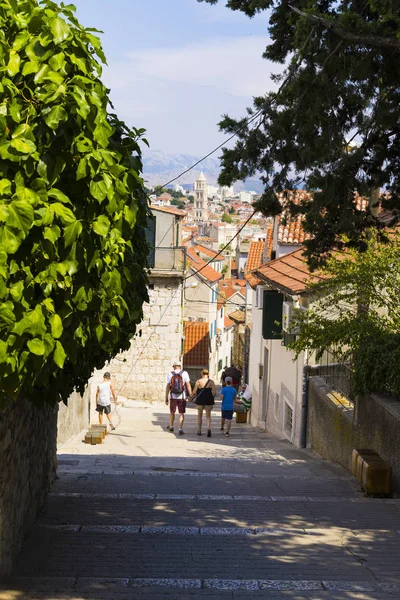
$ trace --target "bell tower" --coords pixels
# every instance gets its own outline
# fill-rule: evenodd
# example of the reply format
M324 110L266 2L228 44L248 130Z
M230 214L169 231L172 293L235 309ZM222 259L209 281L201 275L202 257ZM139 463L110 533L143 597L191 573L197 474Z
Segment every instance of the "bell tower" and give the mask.
M195 183L194 188L195 203L194 214L194 220L196 223L207 222L209 214L208 208L207 185L205 177L202 171Z

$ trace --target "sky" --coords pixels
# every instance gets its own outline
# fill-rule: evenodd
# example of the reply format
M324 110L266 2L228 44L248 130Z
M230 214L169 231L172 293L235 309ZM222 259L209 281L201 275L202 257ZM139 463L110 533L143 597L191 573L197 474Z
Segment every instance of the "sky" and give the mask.
M224 0L214 6L195 0L74 0L79 20L87 27L96 27L104 32L101 36L108 63L102 78L111 91L111 98L119 117L137 128L146 128L148 140L152 149L170 154L175 153L202 156L224 141L227 136L218 130L218 123L223 113L238 118L246 115L246 107L252 105L252 97L271 89L270 72L279 72L279 67L261 58L268 40L266 13L250 19L241 13L226 9Z

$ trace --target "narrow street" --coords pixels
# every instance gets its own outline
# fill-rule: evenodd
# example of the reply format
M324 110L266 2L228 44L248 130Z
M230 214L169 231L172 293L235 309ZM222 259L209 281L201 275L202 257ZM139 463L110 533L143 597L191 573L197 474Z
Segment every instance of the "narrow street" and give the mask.
M219 431L219 409L214 410L212 439L196 436L196 410L189 408L183 437L166 432L168 413L164 405L148 405L132 402L119 409L116 431L109 434L102 446L87 446L80 436L60 450L58 476L49 498L47 507L26 542L11 579L0 588L0 600L96 600L224 598L239 599L267 598L273 600L383 600L400 597L400 500L365 499L359 491L353 477L338 466L319 459L308 451L298 450L246 425L233 424L230 439Z

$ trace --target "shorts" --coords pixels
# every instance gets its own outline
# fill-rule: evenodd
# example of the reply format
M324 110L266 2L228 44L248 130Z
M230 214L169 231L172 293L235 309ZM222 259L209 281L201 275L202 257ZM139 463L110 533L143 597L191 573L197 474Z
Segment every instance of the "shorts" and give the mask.
M223 417L221 418L228 420L232 420L233 418L233 410L222 410L221 416Z
M211 412L212 409L214 405L196 405L199 412L201 415L203 412L203 410L205 410L207 414L207 412Z
M185 414L186 410L186 400L180 399L176 399L172 398L169 400L170 412L170 413L175 414L177 407L178 409L179 414Z
M100 405L98 403L95 410L101 414L104 412L107 415L111 413L111 404L106 406Z

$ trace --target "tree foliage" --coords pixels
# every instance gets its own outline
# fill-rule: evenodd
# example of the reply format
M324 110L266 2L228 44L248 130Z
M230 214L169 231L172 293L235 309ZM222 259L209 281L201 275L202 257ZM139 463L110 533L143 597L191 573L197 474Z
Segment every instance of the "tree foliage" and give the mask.
M140 173L142 167L139 141L145 130L129 130L115 115L108 112L109 101L107 91L100 78L105 57L95 30L84 28L75 18L74 7L45 0L0 0L0 133L0 401L23 394L37 404L65 399L74 388L82 390L95 367L99 368L120 350L126 349L142 317L142 304L147 298L146 256L148 251L144 230L148 214L147 202Z
M278 214L283 210L276 193L301 187L313 193L313 201L298 207L289 204L292 212L300 211L305 214L305 227L313 235L306 245L314 264L336 245L362 245L362 232L370 226L381 227L376 217L374 190L384 188L390 195L385 204L398 214L400 207L400 98L399 75L400 45L400 0L357 0L353 2L328 0L294 0L290 3L273 0L226 0L226 6L252 17L258 12L268 11L270 42L264 53L265 58L285 66L283 73L273 79L280 89L255 98L246 118L238 120L225 116L219 125L223 131L237 136L236 146L223 150L220 184L225 186L259 173L266 189L256 206L267 216ZM354 192L372 197L371 210L363 213L354 206ZM219 0L198 0L215 4Z
M221 219L222 222L230 224L233 223L233 218L227 213L223 213Z
M326 350L333 350L339 360L352 362L354 374L353 382L353 394L361 394L368 391L388 391L400 394L400 236L392 234L388 243L379 242L376 233L365 240L366 250L361 253L354 249L331 257L320 273L325 279L311 286L309 292L311 301L309 310L297 315L300 332L296 339L288 346L298 354L303 350L315 350L319 356Z

